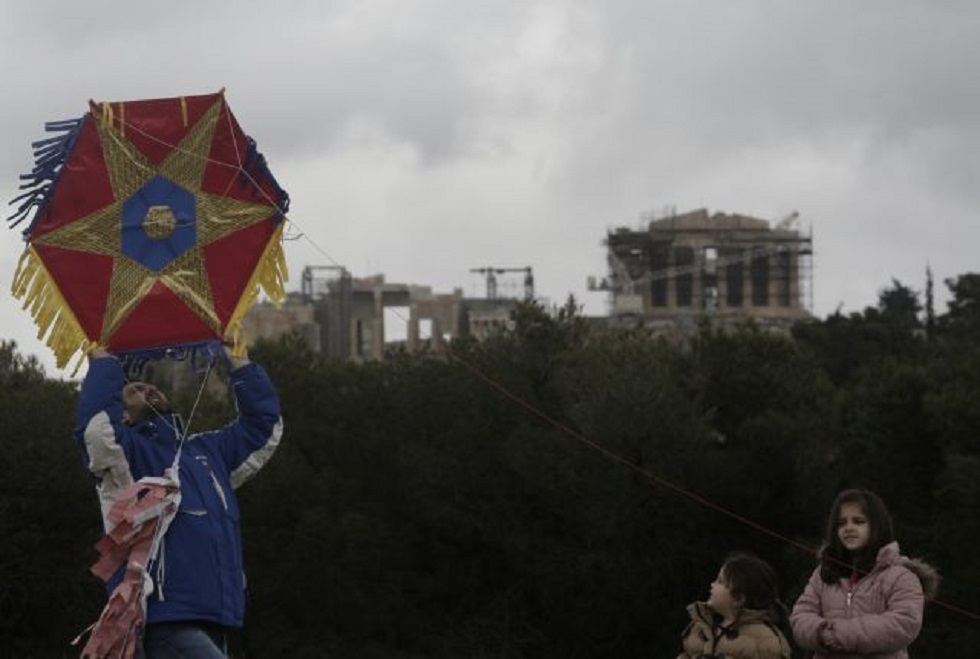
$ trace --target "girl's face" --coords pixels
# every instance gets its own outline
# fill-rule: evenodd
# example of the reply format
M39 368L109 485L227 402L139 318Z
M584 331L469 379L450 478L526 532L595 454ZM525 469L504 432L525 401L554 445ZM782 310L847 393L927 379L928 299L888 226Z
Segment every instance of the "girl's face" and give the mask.
M730 590L727 579L724 574L724 568L722 568L711 585L708 605L725 619L730 620L734 618L739 606L741 602L741 598L735 597Z
M864 549L870 543L871 531L870 524L862 506L857 503L842 503L837 522L837 531L838 537L844 547L851 553Z

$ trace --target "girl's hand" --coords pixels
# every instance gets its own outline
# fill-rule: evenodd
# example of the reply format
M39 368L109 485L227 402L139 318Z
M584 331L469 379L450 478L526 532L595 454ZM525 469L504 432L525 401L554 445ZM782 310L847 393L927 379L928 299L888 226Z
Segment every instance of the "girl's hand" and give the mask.
M832 623L827 622L819 629L818 636L820 645L831 650L840 650L842 649L833 634L833 627Z

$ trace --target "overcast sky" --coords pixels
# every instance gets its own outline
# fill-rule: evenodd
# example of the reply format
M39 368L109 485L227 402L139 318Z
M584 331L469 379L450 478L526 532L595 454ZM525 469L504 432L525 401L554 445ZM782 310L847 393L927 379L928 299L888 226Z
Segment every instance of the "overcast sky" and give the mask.
M979 270L976 254L980 240L980 47L980 4L972 0L604 0L425 0L343 0L132 3L110 1L0 0L0 71L6 92L0 125L0 192L7 201L16 195L17 176L33 167L30 141L43 137L43 122L81 116L89 99L116 101L225 91L230 106L292 199L287 257L296 291L304 265L344 265L357 277L382 272L389 280L483 295L483 282L470 268L533 266L538 294L557 304L573 293L591 314L605 313L607 298L585 290L587 276L607 274L602 240L612 226L640 227L643 215L668 207L748 214L775 222L795 211L814 239L813 311L819 316L871 306L893 277L921 292L931 263L943 311L946 277ZM22 243L19 230L0 229L0 338L13 339L57 376L49 350L34 338L34 324L8 291Z

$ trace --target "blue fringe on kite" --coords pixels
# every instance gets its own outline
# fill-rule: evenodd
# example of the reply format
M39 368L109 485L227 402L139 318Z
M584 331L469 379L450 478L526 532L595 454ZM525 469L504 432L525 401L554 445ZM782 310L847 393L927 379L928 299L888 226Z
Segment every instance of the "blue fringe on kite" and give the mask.
M18 189L27 190L10 201L10 205L21 202L17 209L7 220L12 229L33 214L30 225L22 232L26 235L31 231L39 209L46 203L66 160L74 147L77 138L88 115L82 118L45 123L45 131L63 134L32 142L35 160L35 166L29 174L23 174L19 177L22 182Z
M165 359L171 359L177 361L187 361L196 374L201 375L212 367L216 361L220 360L230 369L230 362L221 341L211 340L203 342L151 349L146 349L115 353L130 380L136 380L140 378L146 365L150 362Z
M269 169L265 157L258 151L256 140L246 135L247 151L243 169L256 180L265 179L271 182L277 196L276 203L279 212L276 219L277 224L284 220L284 215L288 210L290 200L287 192L281 188Z

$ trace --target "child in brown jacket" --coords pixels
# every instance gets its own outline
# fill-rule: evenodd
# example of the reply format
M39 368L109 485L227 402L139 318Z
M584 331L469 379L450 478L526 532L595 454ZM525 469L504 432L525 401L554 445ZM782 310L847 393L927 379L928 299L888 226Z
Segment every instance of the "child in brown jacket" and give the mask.
M722 656L726 659L789 659L792 650L778 625L785 617L786 611L778 596L776 575L770 565L761 559L745 554L734 554L725 561L712 585L708 601L691 603L687 609L692 620L685 629L682 650L677 659L703 659Z

